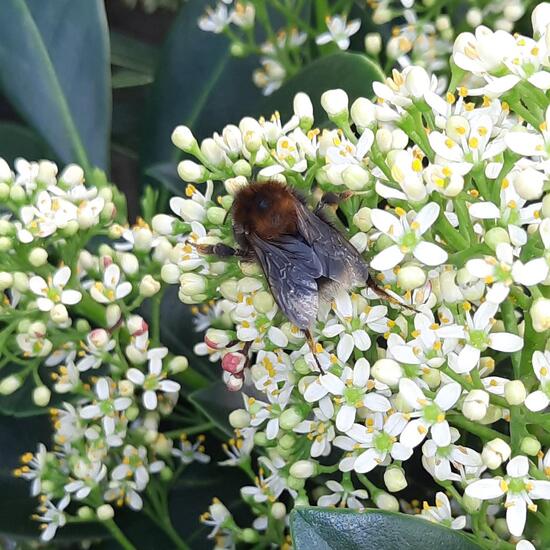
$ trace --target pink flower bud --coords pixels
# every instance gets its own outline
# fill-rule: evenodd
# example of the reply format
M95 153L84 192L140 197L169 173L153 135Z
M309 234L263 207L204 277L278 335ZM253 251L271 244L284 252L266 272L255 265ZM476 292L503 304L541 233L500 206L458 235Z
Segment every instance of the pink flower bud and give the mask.
M246 361L246 356L239 352L232 352L225 354L222 360L222 369L234 375L235 375L241 372L244 368Z
M109 335L106 330L102 329L95 329L90 332L89 337L89 342L97 348L101 348L106 345L109 340Z
M222 330L209 328L206 333L204 340L207 346L210 348L217 350L225 348L229 343L229 338L227 332Z
M244 378L231 375L227 381L226 382L227 387L229 391L238 391L242 388L243 384L243 379Z

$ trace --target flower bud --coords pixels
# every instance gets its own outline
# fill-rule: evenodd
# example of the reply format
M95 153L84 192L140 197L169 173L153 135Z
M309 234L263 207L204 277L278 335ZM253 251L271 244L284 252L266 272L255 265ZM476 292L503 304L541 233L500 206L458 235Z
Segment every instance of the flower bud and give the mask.
M17 203L21 203L26 200L26 195L25 191L21 185L13 185L10 190L10 199Z
M209 222L215 225L223 225L225 219L227 215L227 213L225 209L218 207L209 207L206 212L206 216Z
M230 352L226 353L222 359L222 369L234 375L239 373L243 370L247 360L246 356L242 353L238 352Z
M490 469L495 469L501 466L501 464L509 459L511 454L511 448L506 442L499 438L496 438L485 444L481 455L483 463Z
M503 417L503 413L502 408L495 405L490 404L488 408L487 407L487 412L485 416L478 422L484 425L489 425L494 423L499 420Z
M244 382L243 381L242 375L238 376L230 375L226 382L226 386L228 390L233 392L240 391L242 388Z
M139 285L139 291L140 295L148 298L153 296L158 293L162 285L149 274L144 276Z
M381 52L382 46L382 39L380 33L374 32L376 33L367 33L364 40L365 49L367 53L373 56L377 56Z
M46 386L42 385L35 388L32 395L33 401L37 406L42 407L47 406L50 401L51 395L51 391Z
M161 268L160 276L163 281L169 284L174 284L178 282L181 275L180 269L177 265L170 263L165 263Z
M511 380L506 383L504 387L504 395L507 402L511 405L519 405L524 403L527 394L525 386L521 380Z
M509 244L510 240L508 232L504 228L500 227L495 227L488 230L485 235L485 242L492 250L496 250L496 247L500 244L505 243Z
M121 310L119 304L109 304L106 309L106 315L107 327L110 328L114 327L120 320L121 316Z
M298 479L306 479L311 477L316 474L317 467L315 463L309 460L299 460L291 466L289 471L290 475Z
M177 169L178 174L184 181L189 182L201 183L205 181L208 177L208 172L205 167L192 161L188 160L183 160L178 164Z
M383 25L389 22L394 16L393 11L389 9L383 4L381 4L373 11L372 18L373 23L377 25Z
M97 516L100 521L106 521L112 519L115 515L113 507L109 504L103 504L97 508Z
M257 312L264 314L266 314L274 309L275 303L273 298L270 292L264 291L259 291L253 296L252 303Z
M22 384L22 379L15 375L10 375L0 381L0 395L9 395L13 393L19 389Z
M126 326L131 336L140 336L144 334L148 331L148 325L143 318L139 315L131 315L126 321Z
M9 288L13 285L14 281L13 275L10 273L5 271L1 271L3 272L0 272L0 291L3 291Z
M197 142L191 131L188 127L183 125L178 125L173 131L171 137L172 143L177 147L184 151L189 152L193 150L197 147Z
M78 517L83 520L88 521L94 519L94 513L92 509L88 506L82 506L78 508L77 513Z
M65 183L71 187L78 185L81 185L84 181L84 173L83 169L79 166L75 164L68 164L64 169L60 175L59 180ZM57 171L57 167L55 167L55 174Z
M3 158L0 158L0 182L4 182L9 181L11 180L13 175L9 165Z
M470 27L475 28L479 27L482 23L483 19L482 11L477 8L471 8L466 14L466 21Z
M403 375L403 371L401 366L395 360L387 358L377 360L372 367L371 372L374 379L391 387L397 387L398 384Z
M469 392L465 398L462 407L462 411L465 417L473 421L481 420L486 414L489 403L489 395L485 390L475 389Z
M48 257L47 251L43 248L39 247L35 247L29 252L28 259L29 263L34 267L40 267L46 264Z
M174 217L164 214L156 214L152 219L152 226L154 231L162 235L172 235L174 222L176 221Z
M388 467L384 473L384 481L387 488L390 492L397 492L403 490L408 484L402 469L398 467Z
M380 509L392 512L399 512L399 502L397 498L383 491L379 491L374 497L374 501L377 507Z
M242 541L248 545L253 545L259 541L259 535L257 531L251 528L244 528L240 533L239 537Z
M471 496L466 494L464 494L462 498L462 503L465 511L470 514L476 513L480 509L482 502L480 499Z
M295 428L299 423L303 421L304 417L300 410L296 406L291 406L282 413L279 418L279 424L282 430L291 430Z
M292 433L287 433L280 438L278 443L281 449L290 450L294 449L295 446L297 441L297 437Z
M180 355L175 355L168 363L168 367L171 374L177 374L185 371L189 367L189 363L187 357Z
M371 229L373 225L371 219L371 209L367 207L362 207L357 211L353 217L353 223L360 231L367 232Z
M540 199L543 193L545 179L545 175L541 172L533 168L529 167L520 171L514 181L514 188L521 197L526 200L536 200Z
M229 414L229 423L233 428L238 429L242 429L248 427L250 423L251 418L249 413L244 409L236 409Z
M243 159L239 159L232 165L233 173L238 177L250 177L252 174L252 170L251 166L247 160Z
M546 2L540 2L533 10L531 16L531 20L534 34L536 39L547 32L547 28L550 23L550 5Z
M333 90L329 90L323 93L321 97L321 104L323 108L327 113L330 119L336 122L338 119L347 120L348 116L348 95L343 89L334 89Z
M360 253L362 253L367 249L368 245L368 235L362 232L359 232L349 239L349 243Z
M237 297L239 292L238 286L238 282L234 279L229 279L221 283L220 288L220 294L226 299L232 301L237 301Z
M542 201L542 207L541 211L544 218L550 218L550 193L545 195Z
M304 131L308 131L313 124L314 119L313 110L313 106L310 98L305 92L300 92L295 95L293 102L294 113L297 115L300 121L300 126Z
M381 152L385 153L389 152L392 147L392 135L391 131L386 128L381 128L377 130L375 137L376 143Z
M537 456L541 449L541 445L540 441L536 438L532 436L528 436L523 438L520 445L520 449L523 454L530 456Z
M277 520L281 520L285 518L286 516L286 508L284 504L280 502L276 502L272 505L271 510L271 514L273 518Z
M132 364L137 365L145 363L147 359L147 353L139 349L135 345L129 344L125 349L125 353L128 359Z
M307 363L303 357L301 357L295 361L293 366L295 371L302 375L306 375L310 373L311 372L311 368L309 364Z
M120 395L125 397L132 396L134 393L134 384L129 380L122 380L118 382L118 388Z
M50 311L50 317L53 322L58 325L64 325L69 319L69 315L67 309L64 304L55 304L53 308Z
M207 138L202 141L200 149L204 157L207 164L216 168L222 168L225 166L227 157L225 153L221 147L217 144L213 138Z
M405 291L414 289L420 287L426 283L426 274L423 269L415 265L407 265L400 269L397 274L397 281L399 286Z
M544 332L550 329L550 299L546 298L537 298L532 304L530 310L530 314L534 330L540 333Z
M429 91L430 87L430 77L424 68L420 66L411 66L410 70L407 73L405 80L406 86L413 98L418 99L422 99L425 92Z
M355 164L351 164L342 172L342 176L343 182L349 189L356 191L362 190L368 183L370 178L369 173L365 169L360 166Z
M207 286L207 280L202 276L192 272L190 273L184 273L180 278L180 292L188 296L193 296L202 293L206 290Z
M125 412L125 416L129 419L127 420L133 421L138 417L140 412L139 408L135 405L131 405Z

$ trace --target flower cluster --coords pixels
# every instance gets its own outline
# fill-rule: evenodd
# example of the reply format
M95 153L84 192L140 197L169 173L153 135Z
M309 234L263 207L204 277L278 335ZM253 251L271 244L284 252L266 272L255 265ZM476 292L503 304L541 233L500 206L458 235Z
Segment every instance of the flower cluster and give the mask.
M139 510L145 506L154 517L164 517L167 513L157 501L149 498L150 491L165 492L178 471L177 465L195 460L207 461L201 439L193 445L184 437L179 448L172 439L184 434L184 430L166 435L160 421L167 423L177 404L181 378L188 365L186 357L172 355L159 341L159 307L163 290L159 271L173 248L168 241L156 236L143 219L133 226L121 225L125 206L120 194L99 172L91 173L92 185L87 185L82 168L70 164L59 174L54 162L15 160L15 172L0 158L0 199L7 210L0 221L0 293L0 337L2 345L0 396L31 390L35 408L51 407L54 447L50 451L41 443L36 453L24 453L14 475L32 481L32 495L40 497L38 520L42 523L44 540L51 540L57 529L69 522L103 520L109 525L114 513L113 504ZM152 302L150 325L137 311L147 298Z
M320 99L327 118L314 127L313 106L307 94L296 95L291 120L245 118L199 143L187 127L175 128L172 142L194 159L180 162L177 172L187 184L186 196L171 199L173 214L154 217L153 229L176 245L160 270L164 282L179 283L179 298L186 304L211 304L204 341L195 350L221 365L228 389L242 392L243 405L228 417L236 435L227 446L228 464L240 466L254 482L240 492L257 516L253 530L240 528L224 505L216 500L203 519L227 548L237 541L284 544L288 507L310 503L359 509L371 505L390 510L403 509L457 529L467 529L484 545L503 539L515 544L525 537L545 548L543 525L550 489L547 417L538 413L549 405L550 254L549 135L550 101L547 95L549 75L550 4L543 3L533 11L534 38L481 28L458 36L453 48L453 89L441 98L425 68L413 65L374 86L375 102L360 96L350 106L344 90L328 90ZM312 332L316 344L314 357L304 333L285 319L258 264L245 258L207 255L205 245L235 246L231 207L235 194L250 182L275 179L297 190L314 206L323 192L345 192L336 223L369 265L376 284L396 299L384 300L370 288L338 289L321 305ZM422 510L392 495L405 489L420 462L442 492ZM258 475L253 474L252 448L259 452ZM525 539L519 547L531 548Z
M349 19L354 3L348 0L334 4L326 3L316 5L316 25L307 21L301 1L292 2L241 0L221 0L213 7L209 7L197 23L203 31L226 34L231 42L231 53L236 56L259 55L261 67L253 72L253 81L267 96L276 90L302 66L309 63L316 57L350 48L351 40L361 28L361 18ZM363 40L359 40L370 58L379 65L383 65L387 72L393 67L403 69L412 64L422 66L431 74L437 73L441 78L439 89L445 89L449 72L448 62L453 40L458 30L474 29L483 24L510 33L526 11L530 2L523 0L512 0L484 2L471 0L465 8L466 18L461 8L454 10L456 17L447 13L445 2L416 2L412 0L368 0L364 9L366 19L377 25L392 25L390 37L385 45L379 32L362 33ZM274 13L285 23L277 32L271 27ZM257 34L267 37L263 43L256 43Z

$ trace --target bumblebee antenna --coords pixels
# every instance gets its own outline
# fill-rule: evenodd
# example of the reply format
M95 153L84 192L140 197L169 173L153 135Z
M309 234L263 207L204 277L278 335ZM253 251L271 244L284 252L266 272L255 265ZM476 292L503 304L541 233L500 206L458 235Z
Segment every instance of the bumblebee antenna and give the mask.
M387 290L377 284L372 276L367 279L366 284L367 288L371 289L375 293L383 300L387 301L393 304L413 312L418 313L420 312L417 309L399 300L386 291Z
M325 373L324 369L321 366L316 354L316 348L314 340L311 332L310 329L305 329L304 331L308 345L312 353L315 360L320 373L324 375Z

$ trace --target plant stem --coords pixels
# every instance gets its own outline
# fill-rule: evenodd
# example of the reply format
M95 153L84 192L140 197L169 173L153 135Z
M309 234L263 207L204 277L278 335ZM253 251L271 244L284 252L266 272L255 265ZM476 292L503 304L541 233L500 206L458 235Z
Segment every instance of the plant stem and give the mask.
M114 520L110 519L110 520L103 521L103 524L107 529L113 537L120 545L124 550L136 550L136 548L127 538L122 531L117 525Z
M463 428L467 431L476 435L485 441L497 438L500 438L508 442L510 438L506 435L493 429L466 419L461 415L448 414L447 418L450 423L460 428Z
M214 422L205 422L203 423L188 427L166 432L163 434L168 438L173 439L178 437L183 434L188 435L192 435L198 433L205 432L210 430L216 426Z

